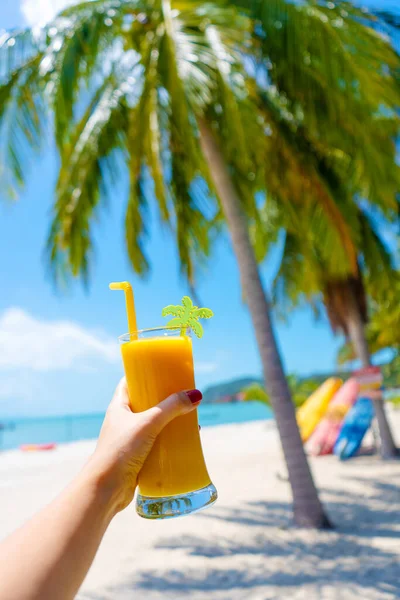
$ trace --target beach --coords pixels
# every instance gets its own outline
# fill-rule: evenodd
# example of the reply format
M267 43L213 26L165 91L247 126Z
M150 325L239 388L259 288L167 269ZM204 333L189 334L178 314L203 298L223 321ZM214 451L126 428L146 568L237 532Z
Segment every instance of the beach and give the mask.
M219 501L211 509L189 517L163 522L148 522L139 518L132 506L114 520L104 539L93 566L78 596L79 600L153 600L180 599L245 600L299 599L323 600L346 599L380 600L400 598L400 461L381 462L377 456L362 456L343 464L334 457L310 459L314 475L330 517L337 528L332 532L302 531L291 526L290 491L274 422L252 422L203 428L202 437L209 470L219 493ZM56 495L81 468L94 449L95 441L63 445L54 453L32 454L11 451L0 454L0 539L11 532ZM390 411L390 418L400 444L400 412Z

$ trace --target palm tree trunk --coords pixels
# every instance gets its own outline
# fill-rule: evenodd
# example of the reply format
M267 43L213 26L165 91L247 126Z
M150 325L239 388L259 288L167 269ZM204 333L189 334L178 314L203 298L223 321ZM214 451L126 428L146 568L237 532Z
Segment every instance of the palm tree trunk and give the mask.
M372 365L371 358L365 333L365 326L363 321L355 299L353 302L349 303L347 317L347 327L350 340L357 356L361 361L363 367L368 367ZM398 456L398 451L395 444L385 410L385 405L383 400L373 400L379 430L380 442L380 450L382 458L387 459L392 459ZM348 297L354 297L352 293Z
M211 176L219 196L231 236L234 251L238 262L242 287L248 304L258 343L266 385L271 398L271 402L275 415L291 486L294 506L294 517L296 524L303 527L328 528L330 524L319 498L304 450L296 420L295 411L284 372L271 321L269 304L262 283L254 251L250 239L247 221L238 193L233 183L218 143L207 123L203 119L199 124L201 146L208 165Z

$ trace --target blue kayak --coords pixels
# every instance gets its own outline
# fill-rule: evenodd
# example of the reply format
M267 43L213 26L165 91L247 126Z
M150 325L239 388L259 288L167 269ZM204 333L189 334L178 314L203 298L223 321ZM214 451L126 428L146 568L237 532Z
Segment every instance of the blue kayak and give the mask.
M374 410L372 401L368 398L363 397L357 400L357 401L346 417L343 424L334 447L334 454L342 460L347 460L356 455L362 443L364 437L371 425L374 415Z

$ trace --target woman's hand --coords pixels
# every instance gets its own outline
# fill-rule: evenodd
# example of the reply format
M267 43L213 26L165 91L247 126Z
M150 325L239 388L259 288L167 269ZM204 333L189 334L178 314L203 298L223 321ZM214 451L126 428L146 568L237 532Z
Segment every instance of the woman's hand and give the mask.
M175 418L195 410L201 401L202 393L196 390L174 394L156 406L143 413L133 413L130 407L127 385L125 377L117 387L114 397L107 412L96 450L86 468L95 479L100 491L108 502L111 502L113 511L118 512L127 507L133 499L139 473L154 444L155 440L165 426Z
M126 381L122 380L108 409L97 447L92 457L84 469L60 496L0 545L0 600L73 600L94 558L103 536L113 516L132 501L139 472L152 447L157 436L166 425L175 418L194 410L203 397L198 390L175 394L147 412L134 415L130 409Z

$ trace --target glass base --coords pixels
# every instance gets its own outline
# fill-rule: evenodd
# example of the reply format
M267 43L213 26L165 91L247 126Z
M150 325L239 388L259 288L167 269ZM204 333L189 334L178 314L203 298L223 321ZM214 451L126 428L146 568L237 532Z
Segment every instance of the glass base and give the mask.
M176 496L164 497L159 498L155 497L149 497L138 495L136 508L137 512L142 518L155 520L158 519L169 519L192 514L213 505L216 501L218 497L217 491L213 484L210 485L200 490Z

